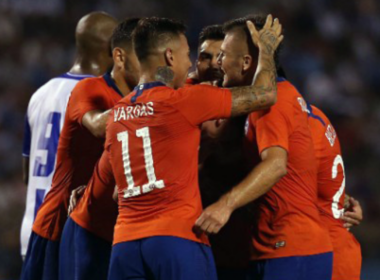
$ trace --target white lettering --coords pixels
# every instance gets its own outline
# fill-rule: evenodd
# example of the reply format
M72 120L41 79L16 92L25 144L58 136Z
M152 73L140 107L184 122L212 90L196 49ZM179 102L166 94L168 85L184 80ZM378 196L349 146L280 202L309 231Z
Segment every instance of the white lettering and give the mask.
M124 107L121 107L120 114L118 120L119 122L121 119L126 120L126 117Z

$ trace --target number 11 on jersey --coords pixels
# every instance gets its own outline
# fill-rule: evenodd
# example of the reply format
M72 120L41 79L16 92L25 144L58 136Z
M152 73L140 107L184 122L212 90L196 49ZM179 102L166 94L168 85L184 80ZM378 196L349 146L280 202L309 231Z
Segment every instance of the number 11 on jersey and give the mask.
M157 180L154 168L153 156L149 131L149 127L145 127L140 129L136 130L136 136L142 138L144 154L145 166L148 182L141 187L135 185L132 173L130 161L129 144L129 135L127 131L121 132L117 134L117 138L120 143L121 141L122 149L122 156L124 171L125 176L128 187L124 192L124 198L127 198L136 196L153 191L155 189L161 189L165 187L164 180Z

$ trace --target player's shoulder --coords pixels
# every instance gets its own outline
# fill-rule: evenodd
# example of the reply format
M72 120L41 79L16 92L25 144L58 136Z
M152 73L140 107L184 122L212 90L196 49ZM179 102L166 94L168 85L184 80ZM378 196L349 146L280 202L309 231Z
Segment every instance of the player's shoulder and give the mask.
M59 76L51 79L36 90L31 97L29 104L29 105L33 105L34 103L39 102L42 100L45 100L47 95L51 96L52 92L56 92L58 87L62 88L62 84L65 83L69 91L73 88L78 81L76 80L66 79L61 76Z
M101 76L97 77L90 77L80 80L77 84L75 88L88 87L96 87L100 85L106 85L106 83L103 77Z
M317 134L317 130L320 130L322 134L326 137L328 141L332 148L337 142L339 147L339 142L336 131L332 124L328 118L321 109L317 108L316 106L310 105L309 108L310 113L309 114L310 123L311 125L310 126L313 133L313 129Z
M314 105L310 105L311 109L311 113L316 116L318 116L326 123L330 123L330 121L323 111Z
M107 88L107 84L102 76L98 76L100 77L90 77L79 81L75 86L72 91L72 97L75 98L82 95L84 92L87 96L102 93L105 88Z
M283 79L279 79L277 83L278 96L278 100L290 100L294 98L295 97L302 97L302 96L294 84L287 80Z

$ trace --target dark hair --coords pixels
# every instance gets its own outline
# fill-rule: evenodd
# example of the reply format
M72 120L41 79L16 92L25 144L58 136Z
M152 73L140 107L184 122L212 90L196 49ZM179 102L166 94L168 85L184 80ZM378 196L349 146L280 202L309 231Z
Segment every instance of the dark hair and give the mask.
M221 25L210 25L212 26L207 26L202 29L199 35L198 46L199 48L203 43L204 41L209 40L223 40L225 36L225 34L223 30L223 26Z
M153 17L145 18L140 20L138 24L133 33L133 38L134 48L139 61L144 61L152 52L152 50L166 43L181 34L185 34L186 30L186 26L180 21L173 19Z
M240 18L232 20L227 22L223 25L223 29L225 33L231 31L236 28L242 28L246 34L249 39L248 40L250 50L253 46L253 42L250 40L251 36L248 28L246 24L247 21L251 21L255 26L257 30L261 30L265 24L266 20L266 16L264 15L258 14L256 15L250 15ZM281 43L275 52L274 57L275 62L277 70L281 67L279 60L279 56L282 49L282 43Z
M130 18L125 20L118 24L118 25L113 32L111 39L111 47L112 51L115 47L128 47L132 46L132 33L133 31L136 27L140 19L141 18Z

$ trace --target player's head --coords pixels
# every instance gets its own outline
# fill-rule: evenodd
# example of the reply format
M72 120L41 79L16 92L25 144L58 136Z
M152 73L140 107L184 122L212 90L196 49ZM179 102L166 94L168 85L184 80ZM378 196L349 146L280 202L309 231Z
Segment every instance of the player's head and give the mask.
M213 25L203 28L199 36L198 47L198 56L196 65L197 69L198 78L200 82L209 81L213 81L222 79L223 75L218 64L217 60L224 37L224 33L222 25Z
M141 19L133 34L133 39L135 51L140 62L142 73L155 71L156 80L159 80L175 88L181 87L185 82L189 70L192 65L189 57L190 53L188 43L185 35L186 27L182 22L176 20L165 18L152 17Z
M78 55L89 60L96 61L101 64L100 67L104 69L104 73L112 64L112 59L109 55L109 44L111 36L117 24L117 20L105 12L93 12L86 15L80 19L77 25L75 34L78 53Z
M114 63L114 69L116 69L122 73L127 83L131 88L135 87L138 83L140 76L140 65L139 63L133 47L132 37L132 33L138 24L140 18L131 18L123 21L116 27L111 38L111 43L112 55Z
M246 24L247 21L252 21L254 23L257 30L261 30L265 23L266 17L262 15L251 15L245 17L232 20L224 24L225 38L221 47L221 54L219 57L218 62L221 66L224 73L224 80L223 85L226 87L251 84L254 75L257 67L258 53L258 49L252 41L251 36ZM278 70L279 68L279 47L275 53L275 62Z

